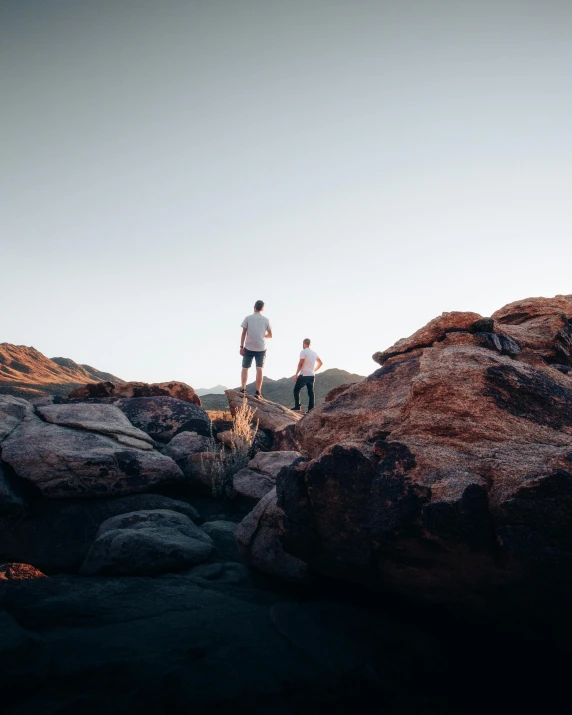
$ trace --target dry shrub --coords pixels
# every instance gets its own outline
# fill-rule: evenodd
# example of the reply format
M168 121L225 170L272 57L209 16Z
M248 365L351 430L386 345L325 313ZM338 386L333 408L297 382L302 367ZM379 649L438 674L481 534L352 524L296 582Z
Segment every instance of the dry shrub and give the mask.
M234 498L235 494L233 484L233 478L235 474L246 466L253 456L253 446L258 427L258 421L254 422L254 411L248 405L248 401L245 397L240 407L232 417L233 427L233 437L231 449L226 451L223 445L219 447L211 432L212 451L217 453L217 458L205 468L212 478L212 493L214 497Z

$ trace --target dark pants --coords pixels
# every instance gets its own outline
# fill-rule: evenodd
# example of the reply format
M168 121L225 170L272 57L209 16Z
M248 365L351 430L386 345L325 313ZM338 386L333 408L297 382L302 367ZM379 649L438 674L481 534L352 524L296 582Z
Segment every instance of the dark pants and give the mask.
M299 397L301 389L305 386L307 388L309 400L308 411L312 410L314 407L314 384L315 376L307 376L299 375L295 384L294 391L295 408L300 409L300 397Z

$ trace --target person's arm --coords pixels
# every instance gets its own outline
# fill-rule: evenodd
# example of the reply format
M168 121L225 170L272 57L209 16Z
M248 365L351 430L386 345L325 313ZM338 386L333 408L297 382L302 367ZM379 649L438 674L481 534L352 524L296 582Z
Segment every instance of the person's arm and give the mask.
M300 359L296 370L296 374L294 375L293 380L296 381L298 377L298 375L302 368L304 364L305 360L303 357L302 359Z
M271 338L273 337L271 329L268 329L265 334L265 338Z
M317 356L316 362L316 366L314 372L317 372L323 365L323 364L322 360L318 357Z
M244 349L244 345L247 332L247 328L243 328L240 343L240 355L243 355Z

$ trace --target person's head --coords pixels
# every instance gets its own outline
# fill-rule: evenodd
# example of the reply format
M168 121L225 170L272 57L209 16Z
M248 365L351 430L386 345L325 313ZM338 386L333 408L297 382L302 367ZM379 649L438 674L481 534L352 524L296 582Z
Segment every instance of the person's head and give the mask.
M307 338L303 340L303 347L305 348L309 348L311 344L311 340L308 338Z
M259 312L263 311L264 307L264 302L261 300L257 300L254 305L254 308L255 312Z

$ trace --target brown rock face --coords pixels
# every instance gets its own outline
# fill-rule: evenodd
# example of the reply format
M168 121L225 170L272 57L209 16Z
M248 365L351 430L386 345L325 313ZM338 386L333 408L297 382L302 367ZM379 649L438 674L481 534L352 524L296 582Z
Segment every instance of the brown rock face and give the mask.
M254 420L258 420L259 428L273 432L279 430L297 422L302 418L302 413L298 414L279 404L266 400L261 400L248 395L248 405L254 412ZM242 404L244 397L239 393L232 390L225 390L227 396L232 414L234 415L236 411Z
M72 399L108 398L133 398L167 396L201 406L201 400L192 387L184 383L176 381L150 384L141 382L129 382L117 384L107 381L87 384L73 390L68 396Z
M312 412L296 426L297 440L310 460L280 474L277 481L278 505L284 512L282 541L286 550L326 573L393 588L413 596L439 601L477 601L499 587L572 581L572 380L560 370L567 357L561 351L571 340L572 295L532 300L511 304L493 315L496 332L490 332L492 321L473 314L445 314L413 336L374 356L383 365L364 382L350 387ZM547 363L557 359L561 362L558 369Z

